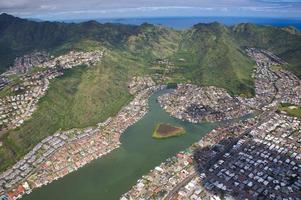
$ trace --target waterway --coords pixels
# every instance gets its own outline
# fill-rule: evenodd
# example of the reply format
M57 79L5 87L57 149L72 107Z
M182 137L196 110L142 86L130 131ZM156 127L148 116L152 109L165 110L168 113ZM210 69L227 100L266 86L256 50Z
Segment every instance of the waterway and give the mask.
M121 140L122 145L117 149L102 157L93 161L87 165L68 175L43 187L36 189L30 194L23 197L22 200L115 200L130 189L142 175L146 174L150 170L178 152L188 147L218 125L211 123L194 124L176 119L168 115L160 106L156 101L157 97L168 91L158 91L149 98L149 104L150 110L143 118L133 125L128 128L122 135ZM171 138L164 140L156 140L152 138L152 132L157 124L162 122L184 127L188 133L179 137Z

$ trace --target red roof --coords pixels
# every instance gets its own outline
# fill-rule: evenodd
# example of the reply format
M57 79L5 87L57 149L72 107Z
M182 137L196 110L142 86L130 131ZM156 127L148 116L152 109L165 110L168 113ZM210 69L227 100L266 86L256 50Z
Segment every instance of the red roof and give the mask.
M11 191L7 193L7 195L9 199L9 200L13 200L14 198L14 192Z
M19 194L23 194L25 191L24 187L21 185L19 185L17 189L17 193Z
M179 153L177 155L178 158L183 158L185 156L183 154Z

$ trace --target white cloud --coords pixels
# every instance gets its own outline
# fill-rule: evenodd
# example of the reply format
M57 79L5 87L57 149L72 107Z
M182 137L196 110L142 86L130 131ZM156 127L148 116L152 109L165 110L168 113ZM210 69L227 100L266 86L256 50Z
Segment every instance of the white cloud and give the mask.
M300 11L299 16L301 16L301 4L299 4L300 0L222 0L170 0L0 0L0 11L5 12L14 13L22 17L35 17L48 18L54 16L57 18L65 16L71 18L72 16L79 17L75 15L86 14L91 14L91 17L96 17L99 15L107 17L120 15L120 17L132 15L164 15L164 11L168 15L174 14L172 15L185 14L190 15L195 14L214 14L218 15L225 14L234 14L232 15L245 14L242 12L253 12L255 16L259 12L267 12L267 15L277 11L287 12L287 16L291 14L296 15L297 11ZM191 9L191 14L189 12Z

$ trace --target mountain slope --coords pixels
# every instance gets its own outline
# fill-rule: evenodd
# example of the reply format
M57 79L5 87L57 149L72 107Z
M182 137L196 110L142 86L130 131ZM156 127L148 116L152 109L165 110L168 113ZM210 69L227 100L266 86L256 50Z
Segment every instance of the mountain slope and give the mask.
M89 67L81 66L76 67L65 72L64 76L51 81L50 87L46 94L40 101L36 110L30 120L26 121L21 127L10 131L0 138L4 145L0 149L0 171L13 164L44 138L55 133L58 129L66 130L74 128L81 128L90 126L94 126L99 122L106 120L108 117L113 116L125 105L130 101L132 97L127 91L127 83L129 78L140 71L143 67L137 64L135 60L124 59L122 55L107 51L106 55L102 61L94 66Z
M179 41L181 40L181 36L180 32L175 30L160 26L156 26L148 24L142 24L140 28L138 33L133 35L129 37L126 43L128 50L138 56L157 58L165 58L170 56L175 53L178 49Z
M300 60L301 54L301 33L297 30L291 27L282 28L270 26L260 26L252 24L240 24L235 26L231 27L231 33L235 39L238 45L242 47L255 47L268 50L274 53L278 56L290 64L285 67L290 70L291 70L301 78L301 64Z
M67 43L75 43L84 40L94 40L103 43L104 45L118 47L124 43L130 35L138 33L139 27L130 25L112 24L100 24L94 21L91 21L78 24L70 24L54 22L36 22L22 19L5 14L0 14L0 72L5 70L10 65L11 65L15 57L25 54L37 49L38 50L42 49L50 51L58 47Z
M217 23L210 24L199 24L184 33L179 52L187 52L194 58L188 60L193 60L192 66L190 67L191 71L191 78L194 82L205 85L214 85L226 88L234 94L238 94L243 93L249 95L253 93L253 87L251 74L254 64L243 52L236 44L231 36L227 27Z

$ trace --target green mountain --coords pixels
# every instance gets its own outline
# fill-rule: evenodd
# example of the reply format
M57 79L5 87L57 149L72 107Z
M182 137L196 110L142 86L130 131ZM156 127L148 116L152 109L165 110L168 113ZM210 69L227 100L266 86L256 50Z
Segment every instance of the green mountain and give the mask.
M300 56L301 52L301 39L300 32L291 27L281 28L244 24L228 27L218 23L204 24L198 24L188 30L178 31L167 27L144 24L140 26L116 24L102 24L92 21L76 24L72 23L46 22L35 22L18 18L5 14L0 14L0 72L5 71L13 62L16 57L37 50L46 50L55 55L59 55L70 50L86 50L105 49L106 53L103 61L92 67L80 66L67 71L65 75L52 81L46 94L40 101L37 109L30 120L26 121L21 127L3 134L0 138L4 145L0 149L0 171L13 164L45 137L60 129L64 130L76 127L85 127L90 126L115 114L133 97L127 92L126 83L133 75L148 75L161 74L167 77L165 82L187 82L202 85L213 85L225 88L232 94L252 95L254 91L253 81L251 75L255 63L244 53L244 47L257 47L267 49L275 53L289 63L286 67L301 76ZM169 72L164 71L166 66L162 66L158 69L154 64L155 60L168 58L175 65Z
M179 54L187 54L190 58L186 60L193 60L189 69L191 78L190 79L198 84L222 86L231 92L236 94L240 93L253 94L253 84L251 80L251 75L253 67L253 63L236 44L230 33L229 28L218 23L213 23L211 24L197 24L192 29L188 30L183 33L183 38L180 43Z
M0 14L0 70L3 71L11 64L16 56L19 56L37 49L38 50L42 49L51 51L65 44L76 43L82 40L94 40L102 43L108 46L112 46L116 47L125 42L130 35L137 34L139 33L140 27L136 26L117 24L100 24L94 21L90 21L78 24L70 24L55 22L36 22L22 19L5 14Z
M300 60L301 52L301 33L293 27L287 27L281 28L270 26L260 26L252 24L241 24L231 27L231 33L236 42L241 48L246 46L251 47L255 47L265 49L271 51L284 60L289 63L286 67L300 77L301 77L301 64Z

